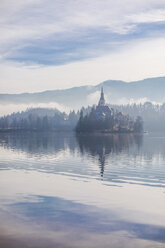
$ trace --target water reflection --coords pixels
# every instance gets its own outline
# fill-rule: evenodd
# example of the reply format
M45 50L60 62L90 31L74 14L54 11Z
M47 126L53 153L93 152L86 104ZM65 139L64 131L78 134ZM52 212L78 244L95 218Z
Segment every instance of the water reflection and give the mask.
M44 156L45 155L57 153L62 150L66 150L68 148L72 151L74 152L77 146L75 136L71 133L67 132L63 133L63 132L59 133L49 132L13 132L11 133L1 133L0 136L0 146L10 149L18 150L29 153L29 154L34 155Z
M165 160L165 153L164 149L165 145L165 135L160 134L158 135L141 135L124 134L118 135L119 134L111 135L77 135L77 136L73 133L64 132L59 133L43 132L44 133L30 132L15 132L11 133L0 133L0 147L17 151L25 152L33 156L37 155L42 156L54 154L58 153L60 151L66 151L68 148L71 153L74 153L79 147L82 155L86 155L84 154L87 153L97 157L100 153L100 158L102 161L101 154L105 148L105 156L112 153L119 154L123 152L131 153L135 155L139 155L143 156L148 160L152 160L156 156L160 156Z
M116 216L114 212L110 212L106 210L102 211L99 208L66 200L57 197L37 196L38 201L32 202L21 202L9 205L7 210L12 213L12 217L14 217L15 221L19 223L18 227L20 233L15 232L15 238L18 246L21 239L22 232L25 232L24 239L29 237L28 227L29 223L31 227L29 246L30 247L34 247L35 239L34 233L39 241L35 245L35 247L107 247L106 245L111 248L130 247L131 242L134 248L145 247L145 244L152 245L152 242L156 242L165 243L165 226L140 223L128 220L128 221L120 219ZM49 237L48 246L46 246L45 241L46 237ZM24 217L24 221L20 220ZM14 231L10 230L11 234ZM141 243L136 241L141 240ZM24 244L24 247L29 247ZM20 232L20 228L23 230Z
M97 155L97 151L101 150L103 147L106 149L105 154L114 153L118 154L124 151L128 152L131 148L133 153L143 155L146 159L151 160L155 155L162 156L163 160L165 157L165 153L164 149L165 145L165 134L145 135L146 136L141 135L125 134L117 135L119 134L111 135L80 135L76 136L74 133L64 132L59 133L45 132L42 133L38 132L14 132L12 133L0 133L0 147L3 147L7 149L22 151L32 155L36 155L39 154L40 156L44 155L53 154L57 152L69 149L70 152L75 152L78 148L78 144L82 154L89 153L93 156Z
M143 139L143 135L123 134L108 134L110 135L104 134L95 134L91 135L78 135L76 136L82 155L84 155L84 153L88 153L92 155L90 156L98 158L100 170L100 174L102 178L104 174L104 172L106 160L110 154L114 153L117 154L121 153L124 150L128 151L130 147L134 145L135 144L137 144L138 148L139 149L142 144Z
M29 158L33 159L30 164L27 164L25 156L14 161L14 165L9 163L2 163L0 160L0 168L3 169L33 169L49 173L68 172L76 173L78 175L92 175L96 177L98 167L99 167L101 179L103 178L105 169L107 163L111 164L111 159L119 157L121 153L129 154L130 148L135 150L138 154L143 142L143 136L130 134L115 135L111 134L107 135L102 134L84 135L76 135L73 133L56 133L46 132L42 133L34 132L15 132L11 133L4 133L0 134L0 146L7 150L14 151L18 151L20 155L27 154ZM82 166L81 157L86 157L87 154L88 160L88 164ZM68 157L66 154L68 151Z
M0 140L1 156L0 165L0 169L21 169L42 171L48 173L68 173L73 174L77 177L91 177L100 178L110 182L114 182L125 183L125 182L148 185L155 187L165 187L165 180L163 172L165 172L164 159L165 161L165 153L164 149L165 145L165 135L150 135L116 134L112 134L106 135L102 134L88 135L76 135L73 133L55 133L47 132L43 133L31 132L16 132L14 133L0 133ZM8 160L8 155L12 160L11 164Z
M21 133L0 133L0 136L0 236L0 247L15 248L29 247L70 248L76 247L83 248L107 248L124 248L133 247L137 248L156 247L165 247L165 217L164 213L165 203L164 191L165 185L165 135L146 135L142 136L129 134L117 135L76 135L72 133L52 133L48 132L42 133L29 132Z

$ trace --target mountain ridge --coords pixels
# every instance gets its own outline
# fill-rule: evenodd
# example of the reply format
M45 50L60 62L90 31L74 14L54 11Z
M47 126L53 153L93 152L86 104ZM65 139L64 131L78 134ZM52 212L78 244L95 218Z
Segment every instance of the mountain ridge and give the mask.
M106 98L108 103L116 104L120 104L125 101L129 102L130 100L139 101L142 99L148 101L153 101L162 103L165 102L165 76L163 77L147 78L143 80L128 82L120 80L107 80L96 85L87 85L74 87L66 89L50 90L43 91L39 92L28 93L28 92L23 93L11 94L0 94L0 104L24 104L47 103L54 102L60 104L66 105L70 108L80 108L81 106L85 106L93 104L97 104L100 89L103 85Z

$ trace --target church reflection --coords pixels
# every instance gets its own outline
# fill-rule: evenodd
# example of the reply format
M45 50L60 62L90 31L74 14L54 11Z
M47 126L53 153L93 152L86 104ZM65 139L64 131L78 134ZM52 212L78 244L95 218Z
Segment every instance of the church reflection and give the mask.
M125 134L90 134L92 135L86 134L81 134L76 136L79 146L81 154L83 155L86 153L91 156L95 161L96 157L99 164L101 177L103 177L106 163L106 161L109 155L115 153L115 154L119 154L123 151L128 150L134 146L139 149L140 149L141 146L143 141L143 136L141 135Z
M3 147L7 149L16 150L20 152L24 152L33 157L44 157L50 155L56 156L59 152L69 150L70 154L74 155L76 151L80 151L83 156L87 154L93 158L91 159L99 164L101 177L103 178L105 168L107 160L109 155L113 154L117 155L116 157L117 159L122 151L128 152L130 148L136 150L132 153L136 156L137 152L142 145L143 140L143 136L139 135L127 134L82 134L76 135L73 133L55 133L47 132L43 133L35 132L18 132L13 133L1 133L0 138L0 147Z
M79 151L82 156L86 156L87 155L91 157L92 161L96 162L100 168L100 174L101 178L103 178L106 166L106 163L108 163L108 157L115 154L116 159L120 159L119 157L122 152L126 152L129 156L129 152L136 160L136 156L144 156L144 155L148 158L152 159L155 149L152 153L152 156L150 156L151 150L151 144L147 142L147 146L146 147L150 146L149 152L148 150L141 149L143 142L143 135L125 134L77 134L68 132L66 133L47 132L43 133L35 132L16 132L12 133L0 133L0 147L27 154L29 157L33 157L44 158L47 156L51 156L55 157L62 152L68 151L73 159ZM78 170L79 166L71 168L73 170ZM160 143L160 148L164 147L164 143L161 145ZM161 151L156 150L157 152Z

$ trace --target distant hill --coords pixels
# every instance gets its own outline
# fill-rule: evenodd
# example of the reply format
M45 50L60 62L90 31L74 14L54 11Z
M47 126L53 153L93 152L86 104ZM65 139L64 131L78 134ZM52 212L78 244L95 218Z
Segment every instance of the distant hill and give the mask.
M77 87L61 90L51 90L42 92L34 93L10 94L0 94L0 104L6 104L10 103L15 104L27 104L46 103L55 102L63 105L68 107L72 109L77 109L83 106L91 105L95 103L99 100L99 93L101 86L103 86L106 98L108 103L115 104L120 104L125 103L131 100L134 101L153 101L162 103L165 102L165 77L159 77L155 78L150 78L139 81L131 82L129 83L122 81L109 80L101 83L95 86L83 86Z

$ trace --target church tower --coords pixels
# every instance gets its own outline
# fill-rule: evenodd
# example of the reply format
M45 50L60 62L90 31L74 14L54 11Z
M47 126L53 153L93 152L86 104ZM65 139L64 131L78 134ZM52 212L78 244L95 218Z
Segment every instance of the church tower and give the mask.
M105 106L105 101L104 97L103 86L101 89L101 94L98 106Z

